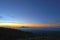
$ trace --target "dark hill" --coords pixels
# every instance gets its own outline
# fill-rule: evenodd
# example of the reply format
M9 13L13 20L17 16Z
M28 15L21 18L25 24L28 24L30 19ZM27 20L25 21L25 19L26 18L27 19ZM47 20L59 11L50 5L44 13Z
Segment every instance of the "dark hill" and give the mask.
M14 40L27 37L31 37L33 34L29 32L26 32L19 30L8 28L6 28L0 27L0 40Z
M15 29L7 28L0 27L0 40L22 40L20 39L29 40L31 39L34 40L32 39L37 40L60 40L60 31L47 31L49 30L40 32L39 33L35 35L35 32L34 34L30 32L26 32L19 30Z

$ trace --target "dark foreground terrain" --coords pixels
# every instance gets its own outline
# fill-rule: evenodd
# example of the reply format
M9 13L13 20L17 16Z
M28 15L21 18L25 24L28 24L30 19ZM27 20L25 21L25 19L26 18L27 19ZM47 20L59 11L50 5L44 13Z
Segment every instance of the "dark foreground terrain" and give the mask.
M0 40L60 40L60 31L47 31L41 32L37 34L34 34L30 32L26 32L19 30L15 29L7 28L0 27Z

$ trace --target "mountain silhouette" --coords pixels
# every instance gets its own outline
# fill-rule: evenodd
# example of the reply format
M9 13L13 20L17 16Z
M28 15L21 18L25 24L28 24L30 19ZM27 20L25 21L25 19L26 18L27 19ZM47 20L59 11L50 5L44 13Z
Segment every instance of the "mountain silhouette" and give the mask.
M0 40L15 40L21 38L31 37L33 34L29 32L26 32L19 30L8 28L6 28L0 27Z
M29 28L26 26L22 26L19 28Z
M20 40L24 39L25 40L29 40L32 39L33 40L34 37L34 40L41 40L39 39L44 40L51 40L49 39L54 40L55 39L56 40L60 40L60 31L42 31L38 34L34 34L31 32L24 32L24 31L11 28L8 28L0 27L0 40L18 40L16 39ZM30 39L28 39L28 38L29 38Z

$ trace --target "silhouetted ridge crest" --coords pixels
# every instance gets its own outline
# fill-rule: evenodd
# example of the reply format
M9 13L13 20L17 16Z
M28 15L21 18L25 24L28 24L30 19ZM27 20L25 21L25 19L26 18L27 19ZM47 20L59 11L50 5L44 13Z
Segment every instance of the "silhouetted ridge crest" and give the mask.
M27 35L27 37L31 37L32 35L32 33L28 32L26 32L19 30L8 28L6 28L0 27L0 40L2 39L3 40L7 39L5 40L11 40L15 39L15 40L19 38L25 38Z

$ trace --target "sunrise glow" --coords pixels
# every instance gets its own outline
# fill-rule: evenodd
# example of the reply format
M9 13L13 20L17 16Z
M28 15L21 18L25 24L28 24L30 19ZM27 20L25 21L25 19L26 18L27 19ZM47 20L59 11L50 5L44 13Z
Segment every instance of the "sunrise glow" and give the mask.
M56 26L58 25L54 24L36 24L24 23L0 23L0 26L7 26L13 28L17 28L23 26L25 26L35 28L39 28L48 27L53 26L51 27ZM59 24L59 26L60 26L60 25Z

